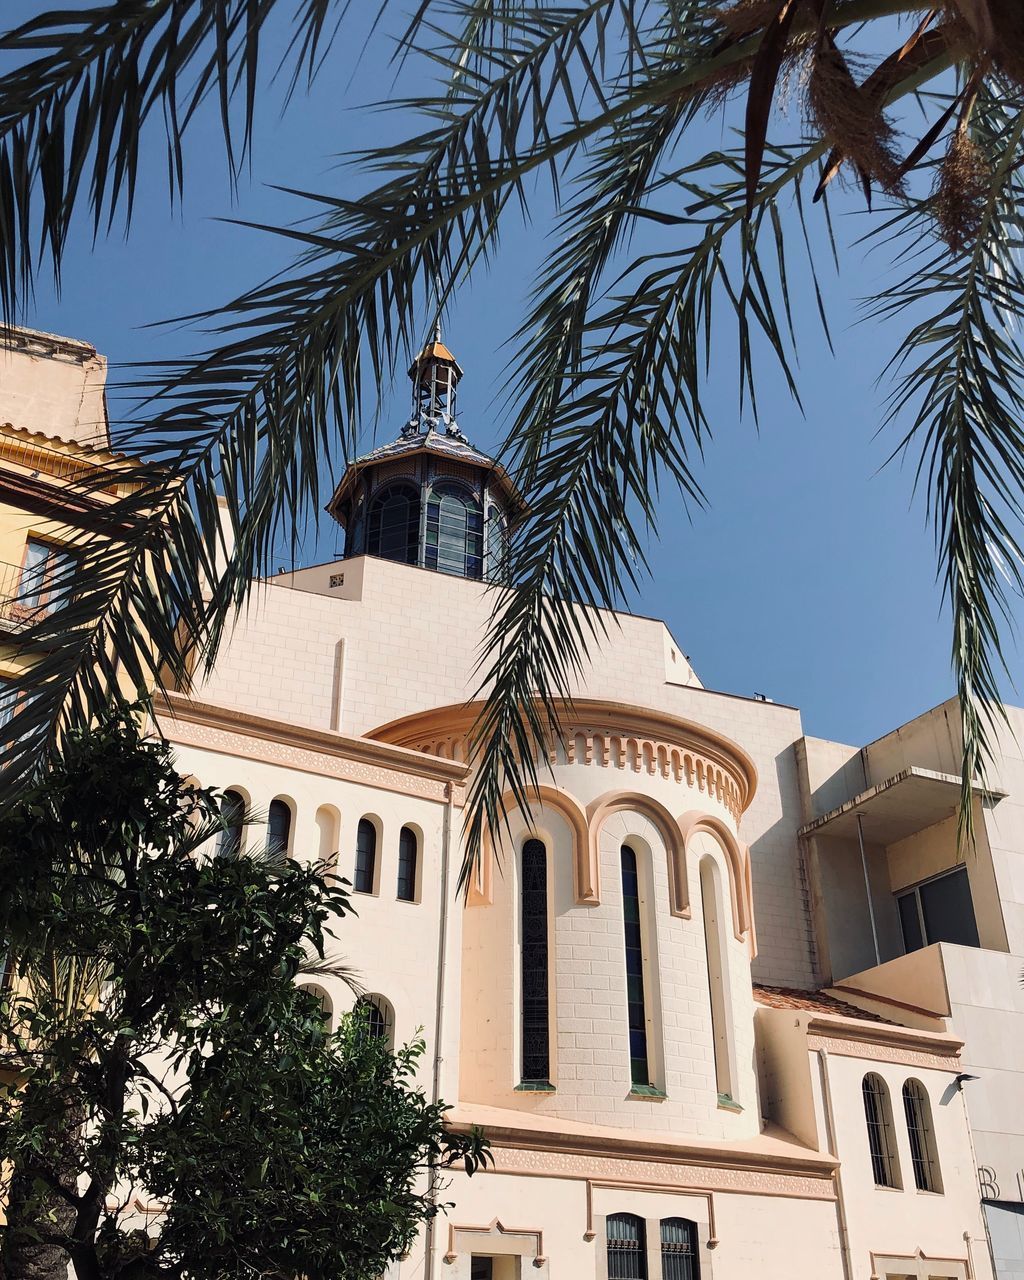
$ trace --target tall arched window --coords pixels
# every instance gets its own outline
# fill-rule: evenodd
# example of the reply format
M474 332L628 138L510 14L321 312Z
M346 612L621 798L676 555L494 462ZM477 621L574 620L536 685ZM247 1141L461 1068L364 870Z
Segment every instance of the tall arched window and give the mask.
M545 846L540 840L532 839L524 843L521 860L521 1078L523 1082L546 1082L550 1079L549 1042L548 896L547 881L547 855Z
M410 827L402 826L399 837L397 895L398 900L416 901L416 892L418 845L416 833Z
M503 513L497 506L489 505L487 512L487 576L490 581L505 582L508 576L507 562L509 546L507 522Z
M355 1012L364 1022L366 1033L371 1039L384 1041L389 1048L393 1047L393 1011L389 1002L382 996L375 994L368 994L360 997L355 1006Z
M220 805L220 815L223 826L216 839L216 855L220 857L234 857L240 852L242 839L243 825L242 821L245 809L245 800L239 792L229 789L223 793Z
M374 892L377 836L376 828L372 820L363 817L358 823L357 834L356 860L354 882L354 891L370 895Z
M729 973L725 937L725 914L722 899L722 887L719 869L713 858L706 856L700 860L700 879L710 1001L717 1092L723 1098L733 1102L735 1085L733 1067L731 1002L729 996Z
M292 815L290 806L286 801L278 797L270 802L268 814L268 852L281 857L287 857L289 852Z
M427 504L425 543L425 563L428 568L434 568L454 575L478 579L482 577L483 561L483 514L479 503L458 485L443 483L434 487Z
M325 989L315 984L301 984L299 989L313 996L317 1001L326 1029L330 1030L333 1017L333 1002Z
M919 1191L941 1192L942 1186L929 1098L924 1086L917 1079L909 1079L904 1084L902 1092L915 1184Z
M607 1254L607 1270L608 1280L647 1280L648 1271L647 1266L646 1233L644 1220L636 1215L628 1213L610 1214L606 1220Z
M644 956L637 857L630 846L622 845L620 853L623 906L628 1023L631 1082L635 1085L651 1085L650 1074L644 982Z
M416 564L418 560L420 513L420 498L417 489L407 484L391 484L374 496L369 511L367 553L402 563Z
M862 1090L873 1175L876 1186L896 1188L901 1186L889 1091L883 1079L875 1073L870 1073L863 1078Z
M661 1220L660 1227L662 1274L663 1280L699 1280L700 1274L697 1229L695 1222L681 1218L675 1217Z

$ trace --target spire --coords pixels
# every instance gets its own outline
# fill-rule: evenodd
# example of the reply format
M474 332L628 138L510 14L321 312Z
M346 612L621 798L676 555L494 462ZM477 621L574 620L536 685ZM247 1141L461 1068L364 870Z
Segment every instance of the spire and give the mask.
M440 316L437 317L433 338L416 357L409 371L409 375L413 383L412 410L410 419L402 433L403 437L424 433L439 432L459 440L466 440L456 422L456 389L463 372L454 356L442 340Z

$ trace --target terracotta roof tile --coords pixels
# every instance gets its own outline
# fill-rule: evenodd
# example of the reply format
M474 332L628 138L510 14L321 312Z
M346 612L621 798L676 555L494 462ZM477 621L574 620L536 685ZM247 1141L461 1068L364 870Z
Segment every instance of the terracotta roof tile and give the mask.
M791 1009L856 1019L870 1022L894 1025L890 1020L857 1007L822 991L806 991L792 988L763 986L755 984L753 990L755 1001L759 1004L778 1009Z

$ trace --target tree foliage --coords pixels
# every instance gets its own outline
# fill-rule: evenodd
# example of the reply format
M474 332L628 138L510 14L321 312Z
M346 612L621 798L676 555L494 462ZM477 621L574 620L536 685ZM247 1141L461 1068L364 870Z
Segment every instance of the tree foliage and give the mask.
M57 767L0 818L0 935L8 939L11 980L0 1005L0 1148L6 1157L0 1191L11 1207L0 1237L5 1280L62 1272L70 1261L79 1280L156 1277L308 1276L371 1280L411 1246L421 1225L435 1214L442 1170L460 1162L472 1171L486 1155L481 1136L448 1132L444 1104L429 1102L414 1080L424 1047L420 1040L392 1054L359 1013L342 1016L331 1031L316 996L296 984L303 974L325 971L328 939L351 907L344 886L324 881L322 866L251 855L208 856L209 842L221 828L219 796L186 784L175 772L166 745L143 738L130 718L110 719L93 733L72 735Z
M1019 427L1022 362L1016 326L1024 285L1019 259L1024 9L1012 0L711 0L421 0L399 49L435 71L436 89L399 104L415 125L407 138L354 158L367 176L360 200L307 191L314 218L277 231L296 243L295 266L198 318L209 338L196 356L149 369L139 382L149 399L132 437L155 463L118 510L118 546L84 536L74 603L30 628L31 694L11 727L10 767L23 769L69 727L82 722L118 669L138 688L166 676L186 682L185 635L213 662L220 635L301 514L322 504L322 477L352 444L363 411L414 340L438 275L449 291L498 251L506 219L529 212L534 183L547 182L557 210L555 234L517 338L509 383L515 411L503 454L528 499L530 515L512 547L512 589L498 594L479 674L486 705L478 725L468 859L500 819L506 788L526 804L560 712L615 608L645 570L645 544L666 487L686 505L701 504L699 459L713 429L703 398L712 350L734 345L740 405L756 406L762 358L774 362L798 401L799 281L828 328L822 270L859 259L860 248L837 241L827 207L845 177L872 212L867 236L890 253L891 271L868 307L907 324L888 370L896 429L926 491L953 628L952 657L964 721L964 798L988 761L1002 669L1000 625L1020 582L1024 441ZM703 147L702 118L724 110L736 143ZM29 109L0 76L0 119L10 131ZM216 494L226 494L236 545L221 564ZM634 254L630 236L641 224L662 228L664 252ZM118 80L105 75L91 89L114 106L124 100ZM62 39L88 61L81 30L65 21ZM787 119L774 109L785 84L799 108ZM222 7L203 0L178 0L193 15ZM49 233L43 244L59 261L62 237ZM9 222L19 247L30 233ZM29 164L25 184L43 180Z

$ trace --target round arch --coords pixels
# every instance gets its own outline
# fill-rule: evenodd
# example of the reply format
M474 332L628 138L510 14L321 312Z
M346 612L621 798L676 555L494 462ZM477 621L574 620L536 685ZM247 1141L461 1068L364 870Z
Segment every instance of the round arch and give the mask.
M741 845L725 823L715 816L699 811L687 811L676 820L682 836L684 850L688 848L691 838L701 831L711 835L722 849L729 877L734 936L748 945L751 957L757 954L752 899L752 878L748 846Z
M624 791L612 791L598 798L588 806L590 857L597 864L600 833L605 821L614 813L625 811L635 812L648 819L659 833L667 851L670 904L671 914L688 920L691 915L689 890L685 858L685 839L677 820L661 802L641 794Z
M567 821L572 835L574 896L577 905L600 905L596 844L591 848L587 813L571 793L555 786L541 785L532 790L530 800L539 807L555 811ZM496 855L489 832L485 838L479 874L470 881L468 905L490 905L493 900L493 868ZM507 814L521 809L511 790L502 795L502 804Z

